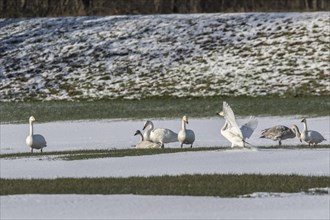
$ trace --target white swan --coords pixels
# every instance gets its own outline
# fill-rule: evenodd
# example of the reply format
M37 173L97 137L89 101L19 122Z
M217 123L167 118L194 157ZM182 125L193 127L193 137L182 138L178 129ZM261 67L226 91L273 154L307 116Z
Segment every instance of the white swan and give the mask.
M192 146L195 140L195 135L193 131L188 129L186 129L186 124L188 124L188 118L187 116L183 116L182 121L182 129L179 131L178 136L178 140L181 144L181 149L183 146L183 144L188 144L192 145L190 146L192 149Z
M33 122L36 121L34 117L32 115L29 119L30 132L28 137L27 135L26 142L27 146L31 148L31 152L33 152L33 149L40 149L42 153L44 147L48 146L47 145L45 138L42 135L38 134L33 134Z
M137 130L135 134L134 133L134 137L135 135L139 135L141 136L141 140L140 141L135 147L140 149L153 148L160 148L161 146L161 144L159 143L152 143L154 142L144 140L143 136L140 130Z
M282 125L278 125L276 126L262 130L260 138L265 138L270 139L274 141L279 141L279 145L281 146L282 145L281 141L284 140L297 137L296 136L296 134L294 130Z
M302 122L304 126L304 130L300 135L300 139L304 141L309 144L309 147L311 144L315 146L319 143L320 143L325 140L326 140L319 132L312 130L308 130L307 126L307 122L305 118L303 118L301 122Z
M223 111L219 112L218 115L223 116L225 119L225 123L221 130L221 134L228 140L232 143L231 147L245 147L246 139L251 137L252 134L256 128L258 123L257 119L251 116L248 122L240 127L237 125L234 113L229 105L225 102L223 102Z
M151 142L157 143L161 143L161 147L164 148L164 143L178 142L178 136L176 133L169 129L161 128L154 129L154 127L153 123L149 120L147 120L144 124L143 130L145 130L149 125L150 127L150 128L146 130L144 134L143 133L144 140L153 141Z

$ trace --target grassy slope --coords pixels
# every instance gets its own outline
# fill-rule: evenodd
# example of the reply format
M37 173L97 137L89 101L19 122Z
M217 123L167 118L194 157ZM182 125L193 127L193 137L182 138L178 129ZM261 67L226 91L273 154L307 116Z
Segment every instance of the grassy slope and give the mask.
M181 118L183 114L187 114L191 117L211 117L216 115L215 113L221 111L223 101L227 101L233 109L236 115L244 116L249 115L269 115L273 116L294 115L319 116L330 115L330 97L325 96L301 97L297 98L291 97L287 98L269 97L261 97L257 98L247 97L219 97L197 98L188 99L184 98L156 98L140 100L103 100L90 102L86 101L76 102L61 101L41 102L22 102L12 103L2 102L0 106L0 118L2 123L14 122L19 123L27 123L29 115L35 115L40 122L64 120L97 119L104 119L125 118L138 119L164 117L174 117Z
M286 192L291 193L295 192L308 191L308 189L322 187L330 187L330 177L324 177L288 175L264 175L250 174L236 175L232 174L222 175L214 174L212 175L192 175L170 176L135 177L121 178L61 178L52 180L48 179L0 179L0 195L23 194L128 194L151 195L175 195L208 196L234 197L255 192Z

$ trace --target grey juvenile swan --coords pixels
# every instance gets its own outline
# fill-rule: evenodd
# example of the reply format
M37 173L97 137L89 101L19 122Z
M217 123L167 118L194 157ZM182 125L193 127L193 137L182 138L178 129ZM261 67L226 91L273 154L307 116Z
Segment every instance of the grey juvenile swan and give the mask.
M43 152L43 148L47 146L46 140L45 139L42 135L38 134L34 134L33 131L33 124L36 120L32 115L29 119L30 132L28 137L27 135L26 142L27 146L31 148L31 152L33 153L33 149L40 149L42 153Z
M150 141L144 140L143 136L140 130L137 130L135 134L134 133L134 137L136 135L140 135L141 137L140 141L135 147L139 149L154 148L160 148L161 146L161 144L159 143L154 143Z
M280 141L296 137L296 134L294 130L282 125L278 125L276 126L262 130L260 138L265 138L270 139L274 141L279 141L279 144L281 147L282 143L282 142Z

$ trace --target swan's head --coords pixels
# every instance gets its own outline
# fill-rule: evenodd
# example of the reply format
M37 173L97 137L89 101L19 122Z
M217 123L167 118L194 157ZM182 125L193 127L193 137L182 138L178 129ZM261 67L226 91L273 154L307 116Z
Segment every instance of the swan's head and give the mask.
M216 114L218 115L224 117L224 112L222 111L218 113Z
M147 127L150 125L151 125L152 122L150 120L146 120L148 121L145 121L143 128L144 131L146 128Z
M29 121L31 123L35 121L37 120L33 117L35 116L30 116Z
M185 114L182 119L184 122L188 124L188 118Z
M302 118L301 122L303 123L306 122L306 118Z
M137 130L134 135L135 137L137 135L142 134L140 130Z

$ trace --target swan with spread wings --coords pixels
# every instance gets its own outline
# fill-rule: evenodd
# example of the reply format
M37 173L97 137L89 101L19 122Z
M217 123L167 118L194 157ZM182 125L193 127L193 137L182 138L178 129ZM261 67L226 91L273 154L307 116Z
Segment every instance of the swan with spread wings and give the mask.
M223 116L225 120L225 124L224 125L221 129L221 133L225 138L231 142L231 147L239 147L243 148L245 147L246 139L250 138L252 134L256 128L258 124L258 122L256 118L251 116L248 122L243 125L240 128L238 125L233 111L229 105L225 102L223 102L223 109L222 111L218 113L218 115Z

